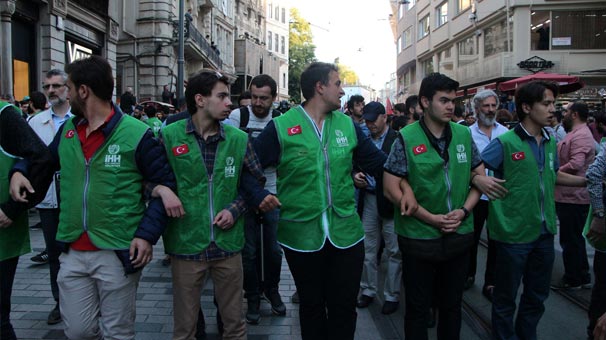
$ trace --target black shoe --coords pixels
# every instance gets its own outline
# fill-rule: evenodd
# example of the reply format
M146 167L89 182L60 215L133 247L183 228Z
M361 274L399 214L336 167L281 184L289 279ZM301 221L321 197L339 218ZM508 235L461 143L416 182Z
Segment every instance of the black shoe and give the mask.
M385 303L383 305L381 313L385 315L394 314L392 313L396 312L399 306L399 302L397 301L385 301Z
M272 313L279 316L285 316L286 314L286 308L283 302L279 293L278 289L274 288L273 288L268 291L264 293L265 299L269 301L271 305Z
M41 227L41 222L40 222L36 223L36 224L29 227L30 229L35 230L40 229Z
M430 308L428 311L427 328L434 328L436 325L436 311L434 308Z
M47 324L52 325L56 324L61 322L62 320L60 312L59 305L57 304L53 310L49 313L47 320Z
M468 290L469 289L473 286L475 282L475 277L473 276L469 276L471 277L467 277L464 283L464 290Z
M166 256L162 261L162 266L166 267L170 265L171 264L171 260L170 256Z
M291 302L295 304L299 304L300 303L299 294L298 296L298 291L294 291L296 292L291 296Z
M492 285L487 285L483 287L482 292L483 296L487 299L492 303L493 301L493 296L494 286Z
M261 317L259 309L260 309L260 298L257 294L256 296L251 296L247 297L247 310L245 318L247 323L250 324L255 325L259 323Z
M362 294L358 299L356 306L359 308L365 308L367 307L371 304L374 299L374 297L372 297Z
M563 279L558 282L550 285L551 289L558 290L579 290L583 288L583 284L570 284Z
M30 260L38 264L44 264L48 263L49 256L46 250L45 250L40 253L32 257Z

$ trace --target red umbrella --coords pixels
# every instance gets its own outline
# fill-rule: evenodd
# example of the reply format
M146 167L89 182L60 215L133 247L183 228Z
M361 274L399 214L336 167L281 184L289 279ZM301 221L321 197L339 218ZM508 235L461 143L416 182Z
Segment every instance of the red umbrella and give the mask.
M573 76L541 72L529 75L503 82L499 84L499 90L505 92L515 91L520 86L531 81L540 80L553 82L558 85L560 93L567 93L576 91L584 87L584 83L577 77Z

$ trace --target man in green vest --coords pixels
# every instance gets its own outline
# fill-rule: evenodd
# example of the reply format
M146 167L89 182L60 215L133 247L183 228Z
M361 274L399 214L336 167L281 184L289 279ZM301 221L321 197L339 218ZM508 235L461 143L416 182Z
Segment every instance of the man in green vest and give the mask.
M506 180L503 185L508 191L504 198L490 202L487 226L496 246L496 284L493 294L492 317L493 334L496 339L537 339L536 329L544 310L544 302L549 294L554 255L554 235L557 231L554 193L555 185L585 186L585 178L558 171L559 167L555 138L551 137L544 128L549 125L555 111L555 99L558 93L557 84L540 81L525 84L516 91L515 97L516 109L520 122L516 127L493 140L482 152L482 160L490 170L494 171L495 177ZM520 283L523 278L524 286L515 322L516 300Z
M459 83L439 73L432 73L422 80L419 92L419 103L424 111L422 119L403 128L395 141L385 166L384 187L386 195L397 206L394 215L396 232L403 259L404 282L406 306L405 319L405 338L418 339L427 339L427 318L434 290L439 293L435 298L439 314L438 339L459 339L461 323L461 305L463 288L470 248L473 243L473 219L469 216L481 193L470 185L472 176L485 176L484 168L468 127L452 122L455 106L454 101ZM413 213L402 212L399 203L404 193L415 196L419 208Z
M0 256L0 339L12 340L16 338L10 319L12 289L19 258L19 256L30 252L29 233L27 213L27 208L32 207L44 198L48 186L52 178L52 172L49 167L51 156L45 145L22 117L18 108L5 102L0 101L0 203ZM35 193L28 194L28 203L18 203L10 199L8 184L9 173L13 165L21 157L28 158L32 164L30 172Z
M60 179L60 215L56 240L60 242L64 252L60 256L61 267L58 276L61 315L65 325L64 332L69 339L135 339L136 295L141 269L152 260L152 247L164 231L168 217L166 209L173 215L175 210L181 210L179 201L168 188L175 188L176 184L163 148L147 125L123 113L111 102L114 83L111 67L105 58L97 56L78 60L66 66L71 111L75 116L64 124L49 147L55 161L51 170L69 174ZM155 195L163 196L152 200L146 205L143 198L145 185ZM14 174L12 181L20 182L11 187L21 188L26 184ZM152 183L162 184L153 188Z
M344 95L337 67L332 64L316 62L308 66L301 75L301 90L306 101L269 122L263 131L254 141L255 149L263 167L277 166L277 193L282 203L278 225L278 242L282 245L300 297L299 315L303 339L353 339L356 325L356 302L361 276L364 253L364 232L355 206L352 170L354 162L365 172L377 177L380 173L385 156L348 116L336 110L341 106L340 98Z
M243 276L241 251L244 245L244 219L239 217L245 212L246 204L264 211L269 211L279 206L279 200L263 188L264 176L247 134L239 129L221 122L230 114L229 79L214 70L203 70L189 79L185 95L190 118L177 121L167 126L161 131L168 159L177 177L177 191L186 213L182 218L171 220L164 236L165 250L171 257L173 284L174 340L188 340L194 338L200 305L200 297L207 273L211 275L215 289L215 295L224 325L223 339L246 339L246 327L242 317L243 287Z
M152 130L155 136L158 137L160 131L162 126L162 121L158 118L156 116L157 112L157 108L153 105L155 104L149 104L144 110L144 112L148 118L148 119L144 121Z

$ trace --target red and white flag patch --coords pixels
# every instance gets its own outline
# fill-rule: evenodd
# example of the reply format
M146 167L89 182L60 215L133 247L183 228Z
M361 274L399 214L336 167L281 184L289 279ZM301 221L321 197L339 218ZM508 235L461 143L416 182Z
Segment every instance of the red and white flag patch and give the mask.
M65 135L66 138L70 138L74 137L75 133L75 130L71 129L73 130L68 130Z
M427 148L425 144L420 144L422 145L415 146L413 149L413 151L414 155L418 155L427 152Z
M523 152L514 152L516 153L512 153L511 157L513 161L519 161L525 159L525 153Z
M289 136L297 135L302 133L302 129L300 125L296 125L298 126L291 127L287 129L287 132Z
M189 151L188 145L187 144L183 144L172 148L173 155L175 156L179 156L185 154L187 154Z

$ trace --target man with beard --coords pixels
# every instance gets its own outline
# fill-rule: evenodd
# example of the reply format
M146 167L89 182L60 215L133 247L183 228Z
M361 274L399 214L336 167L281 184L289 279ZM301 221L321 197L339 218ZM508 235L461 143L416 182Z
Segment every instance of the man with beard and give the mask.
M352 95L347 102L347 108L349 112L354 123L358 125L366 135L369 135L369 131L366 125L362 116L363 114L363 108L365 105L365 100L363 96L359 95Z
M42 88L43 88L51 104L49 109L41 112L29 120L29 124L46 145L49 145L53 140L57 132L66 121L73 116L70 111L70 105L67 99L69 89L66 87L67 75L64 71L57 69L53 69L47 72ZM49 264L50 274L50 280L52 295L56 302L56 306L50 313L47 320L47 324L55 324L61 321L61 317L59 309L59 290L57 284L57 275L59 271L59 260L60 250L57 245L55 240L59 219L59 204L55 178L49 187L45 198L41 203L36 206L40 215L40 219L46 245L46 250L30 259L34 262L38 262L46 257ZM54 177L58 178L58 171Z
M497 94L491 90L482 90L475 95L472 101L472 109L479 119L470 128L473 139L480 154L491 140L508 131L508 129L496 121L496 110L499 105L499 100ZM477 249L482 230L488 215L488 200L497 198L491 193L497 190L503 193L507 192L500 185L503 181L492 177L476 178L476 187L482 191L490 193L490 197L484 194L481 197L473 211L474 235L474 244L471 249L470 258L467 275L464 288L468 289L474 284L477 265ZM488 255L486 261L486 265L483 289L482 292L489 300L492 298L492 291L494 287L494 262L495 258L494 247L489 238ZM486 174L488 177L488 170Z
M93 56L66 65L67 81L64 86L69 90L71 111L75 116L62 125L50 146L54 162L50 168L55 171L60 169L64 175L60 181L61 197L59 223L56 238L63 252L60 256L61 265L57 280L59 286L61 315L65 325L64 332L69 339L131 339L135 338L136 292L142 268L152 260L152 248L164 231L169 216L179 216L183 213L180 201L169 188L175 188L175 179L162 146L147 125L121 112L120 108L111 102L114 83L111 67L105 58ZM27 173L27 165L21 165L11 179L11 195L19 200L24 200L21 190L30 186L21 173ZM148 183L153 198L146 207L144 200L144 183Z
M419 104L419 99L417 95L410 95L405 101L405 113L409 118L409 120L407 124L411 124L419 120L422 115L423 115L423 110L421 106Z
M586 188L578 188L566 187L557 185L555 191L556 210L560 225L560 244L563 250L562 255L564 267L564 275L561 280L551 287L555 289L570 289L591 288L591 281L585 243L582 233L587 216L590 202L589 194ZM562 124L567 133L563 140L558 143L558 156L560 163L560 171L584 177L589 166L595 161L595 145L592 134L586 123L589 111L586 103L582 101L576 101L568 105L562 119ZM603 220L604 210L597 210L592 213Z
M361 276L364 253L363 239L364 231L355 208L353 180L351 174L355 162L363 171L375 176L379 175L386 157L349 117L338 111L341 104L340 98L344 95L337 67L333 64L313 62L301 74L301 88L305 102L269 122L263 131L254 141L255 149L263 167L277 166L277 193L282 203L278 224L278 242L282 245L298 291L300 300L299 315L303 339L353 339L356 326L356 300Z
M286 315L286 308L282 301L278 290L279 286L282 260L282 252L276 238L279 209L275 209L264 213L249 211L244 215L245 227L244 231L246 243L242 253L244 276L244 288L248 307L246 315L246 321L251 324L257 324L260 319L260 296L263 295L270 302L272 313L281 316ZM269 75L261 74L252 79L249 93L251 104L232 111L229 117L230 123L248 133L252 138L256 138L269 122L275 117L279 116L280 112L271 108L277 95L277 84ZM266 179L265 189L275 195L276 191L276 167L269 167L263 172ZM264 278L261 274L258 269L263 269Z

